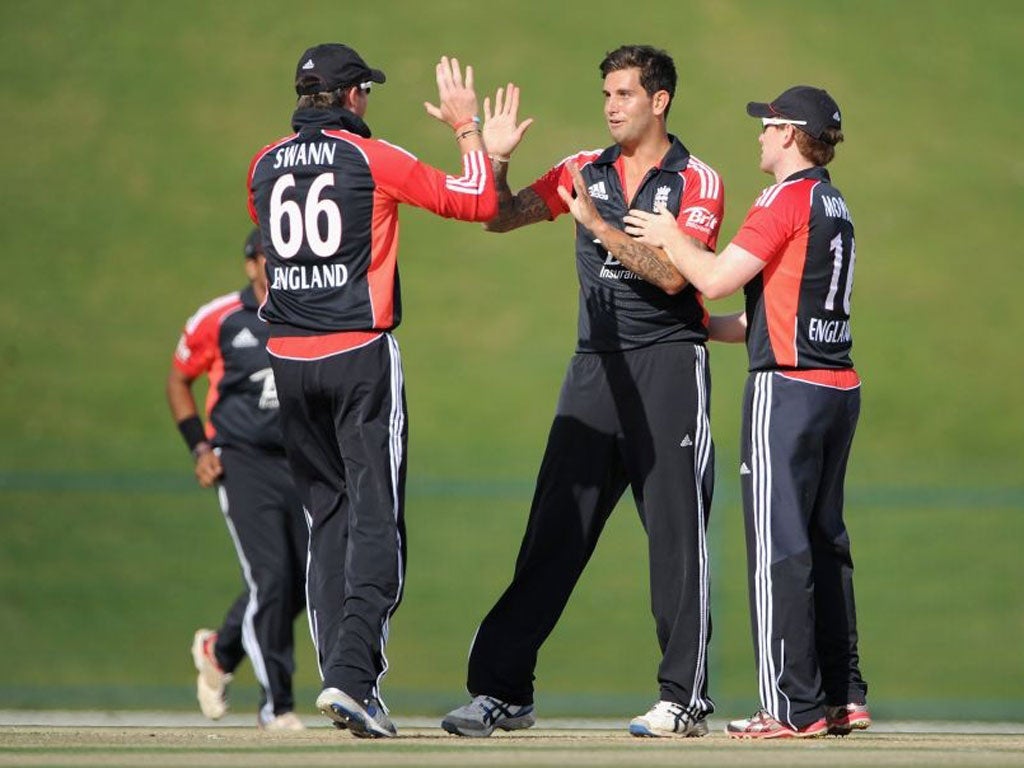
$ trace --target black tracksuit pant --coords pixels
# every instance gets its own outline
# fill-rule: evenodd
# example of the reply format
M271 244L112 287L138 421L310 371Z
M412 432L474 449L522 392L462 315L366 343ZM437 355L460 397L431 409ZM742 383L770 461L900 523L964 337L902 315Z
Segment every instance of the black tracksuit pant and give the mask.
M838 389L789 378L777 372L752 372L745 389L741 443L741 473L746 533L751 620L762 707L775 719L801 729L824 716L824 706L864 702L868 687L860 675L850 543L843 517L845 471L860 411L860 389Z
M595 547L607 519L627 487L631 489L648 538L651 602L657 636L663 655L658 671L661 698L682 704L698 714L714 711L707 693L707 649L711 631L706 530L713 486L713 450L709 419L710 380L705 346L674 342L620 353L576 354L571 361L561 391L512 582L478 628L469 659L468 689L472 695L488 694L515 704L533 703L533 676L539 649L555 625Z
M271 356L281 409L282 426L290 464L310 519L308 593L310 620L324 687L336 687L361 702L371 696L380 700L379 683L387 668L385 650L390 618L400 603L404 583L406 547L404 521L407 433L405 392L398 344L390 334L384 334L366 345L317 360L290 360Z
M219 501L238 557L247 591L235 601L227 615L215 648L218 662L225 671L232 672L242 659L241 648L248 655L256 678L261 687L260 718L265 723L278 714L294 711L292 680L294 672L294 621L305 605L304 586L308 536L306 523L290 469L284 455L245 446L225 446L218 449L224 472L218 484Z

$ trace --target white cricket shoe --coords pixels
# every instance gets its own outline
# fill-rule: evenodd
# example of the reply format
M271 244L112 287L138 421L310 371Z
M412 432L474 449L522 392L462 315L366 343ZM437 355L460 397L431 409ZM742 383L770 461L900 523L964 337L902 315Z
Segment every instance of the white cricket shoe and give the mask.
M704 715L694 716L689 709L678 703L661 700L654 704L647 713L632 719L628 729L631 735L639 737L703 737L709 732Z
M507 731L529 728L535 724L533 704L525 705L510 704L490 696L478 695L471 702L448 713L441 723L442 728L448 733L466 737L489 737L496 728Z
M209 629L199 629L195 631L191 651L197 673L197 698L203 715L212 720L217 720L223 717L228 710L227 688L233 676L223 671L219 666L214 655L214 645L217 639L217 632Z

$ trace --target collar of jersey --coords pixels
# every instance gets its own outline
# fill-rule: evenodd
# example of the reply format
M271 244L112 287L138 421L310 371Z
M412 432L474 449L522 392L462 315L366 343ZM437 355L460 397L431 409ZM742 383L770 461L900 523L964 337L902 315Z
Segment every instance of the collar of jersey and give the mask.
M372 135L369 127L359 116L348 110L338 107L333 107L326 109L319 109L309 108L297 109L292 115L292 128L297 132L306 129L334 129L341 128L368 139Z
M831 184L830 176L826 168L819 166L803 169L792 174L783 181L788 182L805 178L823 181Z
M677 172L684 170L688 165L690 153L678 138L669 133L668 137L671 143L670 147L663 159L659 168L664 171ZM617 143L604 150L600 156L593 162L596 164L614 164L621 154L621 148Z

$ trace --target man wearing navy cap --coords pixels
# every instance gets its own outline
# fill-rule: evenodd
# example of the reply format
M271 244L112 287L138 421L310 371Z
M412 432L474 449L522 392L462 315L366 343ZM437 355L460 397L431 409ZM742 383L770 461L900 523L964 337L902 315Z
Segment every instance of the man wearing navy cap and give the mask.
M246 288L214 298L198 309L187 322L176 349L165 388L171 413L194 459L196 479L202 488L214 487L237 555L245 586L218 630L198 629L193 636L192 654L197 673L197 698L204 715L215 721L228 711L228 686L236 669L248 654L261 691L257 725L264 730L300 730L304 726L293 710L294 621L304 607L305 560L308 536L301 504L284 454L275 384L265 347L268 335L267 325L258 319L257 310L267 291L263 250L259 230L253 228L244 242L245 271L250 283ZM204 374L208 380L204 425L198 414L192 385Z
M729 723L726 731L734 738L766 739L844 734L869 727L871 720L866 703L867 685L860 674L850 544L843 517L843 491L847 463L860 409L860 381L852 362L850 318L855 256L854 229L849 209L826 169L843 137L839 106L824 89L797 85L770 102L747 104L747 113L762 120L760 169L774 176L776 183L759 194L735 238L717 255L696 248L680 235L671 216L634 209L625 217L626 231L645 244L664 248L680 273L708 299L722 298L744 288L745 312L710 318L711 339L747 343L750 372L744 397L740 471L747 538L749 593L761 708L754 716ZM579 183L573 212L585 225L596 213Z
M386 76L346 45L332 43L309 47L298 59L295 72L296 109L292 117L293 132L256 153L249 170L249 210L262 233L267 256L268 296L259 313L269 324L268 350L277 383L285 445L308 518L310 537L308 580L309 615L323 686L316 705L323 714L358 737L393 737L397 732L381 699L380 683L388 667L385 651L391 617L399 605L404 587L406 546L404 508L408 430L402 362L394 331L402 320L398 265L398 204L411 204L448 218L483 222L498 210L495 186L481 136L472 69L444 56L436 66L439 105L426 104L427 113L452 127L461 162L461 172L450 176L392 144L374 139L365 120L372 85L386 82Z

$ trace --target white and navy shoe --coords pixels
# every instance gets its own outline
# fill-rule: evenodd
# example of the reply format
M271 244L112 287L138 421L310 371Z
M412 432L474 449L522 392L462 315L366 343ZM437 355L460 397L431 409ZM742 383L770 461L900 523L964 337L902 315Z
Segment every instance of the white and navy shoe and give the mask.
M508 731L529 728L535 724L532 704L526 705L511 704L490 696L480 695L474 697L471 702L450 712L442 721L441 726L447 733L467 737L488 737L497 729Z
M323 714L332 720L337 728L350 730L354 736L361 738L388 738L397 736L397 730L384 708L375 698L369 698L360 703L337 688L325 688L316 699L316 706Z
M646 714L636 717L630 722L628 730L631 735L639 737L702 737L708 733L708 726L704 714L696 715L689 709L678 703L662 700L655 703Z

